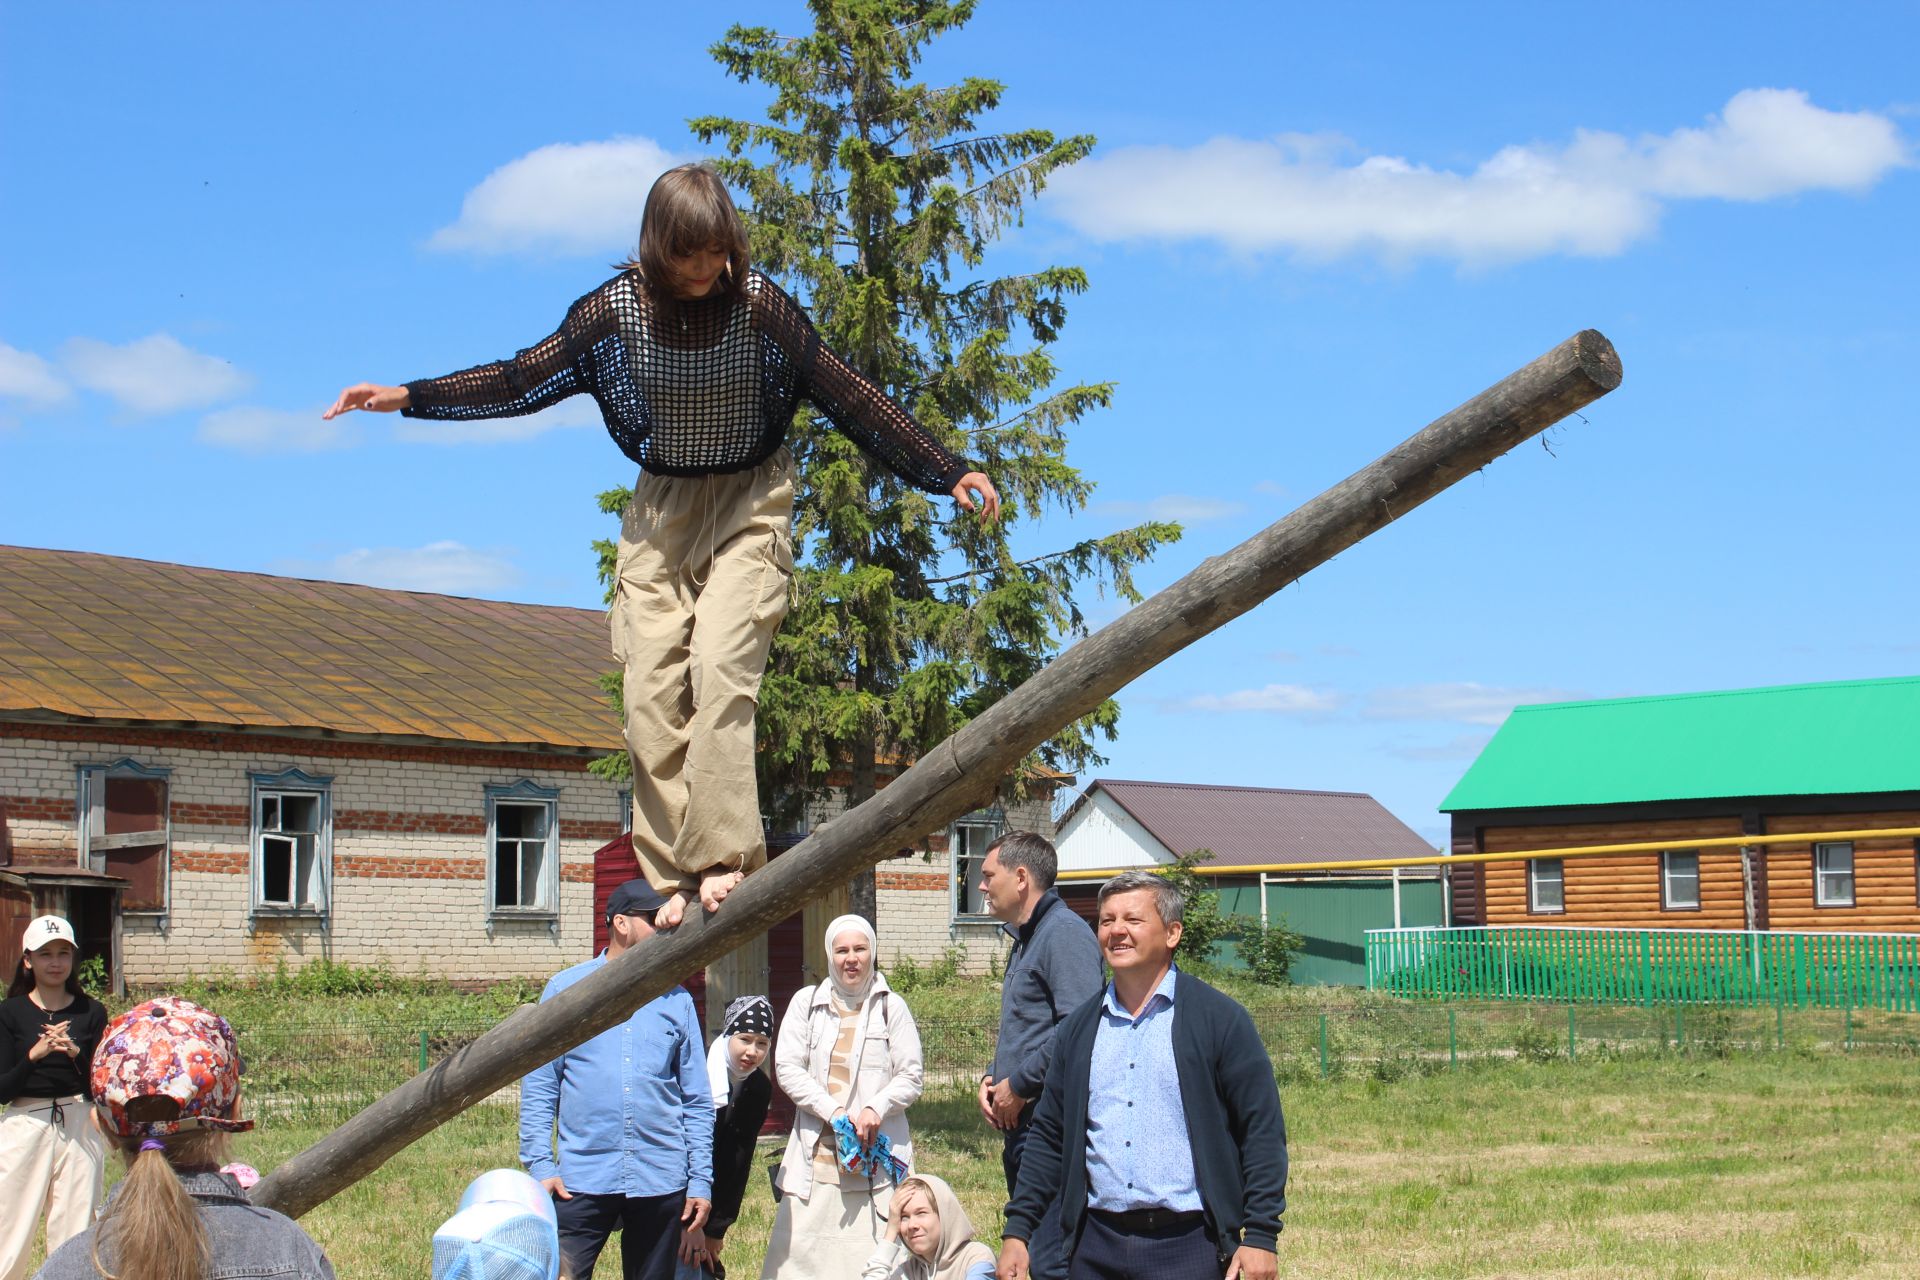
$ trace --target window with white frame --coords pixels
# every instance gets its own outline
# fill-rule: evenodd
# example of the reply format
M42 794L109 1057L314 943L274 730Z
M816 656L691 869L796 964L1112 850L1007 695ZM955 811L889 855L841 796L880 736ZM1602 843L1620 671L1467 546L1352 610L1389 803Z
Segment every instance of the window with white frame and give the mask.
M1662 908L1668 910L1696 910L1700 908L1700 877L1698 852L1691 850L1670 850L1662 853Z
M168 905L170 850L170 769L143 766L127 757L111 764L81 766L78 770L78 855L80 864L102 873L126 879L128 886L119 899L123 913L164 915Z
M980 889L982 866L989 846L1000 833L1001 824L986 815L975 814L954 823L949 833L954 881L954 916L959 917L986 917L990 915L988 905Z
M1814 844L1815 884L1816 905L1828 907L1850 907L1855 906L1854 847L1851 841L1838 842L1822 842Z
M273 774L249 774L252 797L252 876L254 913L258 915L308 915L325 917L329 914L331 885L331 777L313 777L296 768Z
M557 810L558 789L540 787L525 779L510 786L486 787L488 842L487 885L489 915L551 918L557 914L560 857L559 852Z
M1564 861L1560 859L1536 858L1528 862L1528 911L1534 914L1564 914Z

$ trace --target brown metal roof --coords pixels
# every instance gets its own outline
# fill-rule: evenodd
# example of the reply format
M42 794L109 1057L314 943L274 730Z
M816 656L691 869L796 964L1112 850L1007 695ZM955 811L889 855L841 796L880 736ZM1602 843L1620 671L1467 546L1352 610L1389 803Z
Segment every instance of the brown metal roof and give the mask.
M0 546L0 712L257 729L323 730L349 734L415 736L463 742L609 750L622 746L619 722L595 682L614 667L603 617L598 611L509 603L203 568L86 553Z
M1203 849L1213 853L1206 866L1224 867L1436 854L1435 849L1368 794L1358 793L1096 779L1060 820L1061 828L1097 788L1103 790L1177 856Z

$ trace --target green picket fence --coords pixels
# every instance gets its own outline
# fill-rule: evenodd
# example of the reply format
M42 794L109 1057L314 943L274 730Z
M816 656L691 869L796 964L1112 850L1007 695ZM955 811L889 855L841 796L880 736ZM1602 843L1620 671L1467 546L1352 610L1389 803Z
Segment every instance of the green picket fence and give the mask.
M1537 1000L1577 1003L1661 1005L1694 1003L1848 1009L1920 1010L1920 935L1681 930L1623 930L1561 925L1369 930L1366 935L1367 988L1405 997Z

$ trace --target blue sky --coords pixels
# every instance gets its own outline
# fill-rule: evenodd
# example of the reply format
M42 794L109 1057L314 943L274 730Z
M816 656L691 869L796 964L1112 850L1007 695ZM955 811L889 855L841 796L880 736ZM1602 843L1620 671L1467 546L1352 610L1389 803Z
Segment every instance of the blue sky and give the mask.
M1540 444L1524 447L1130 687L1106 776L1372 791L1423 834L1444 832L1436 806L1503 714L1518 702L1914 673L1920 662L1910 527L1919 450L1907 382L1920 350L1918 9L1910 5L1613 5L1603 22L1543 21L1537 5L987 4L972 25L932 49L925 77L996 76L1009 86L996 123L1097 134L1096 156L1060 181L993 259L1000 270L1073 261L1093 275L1056 352L1067 378L1119 380L1117 406L1081 426L1072 457L1100 486L1091 509L1024 535L1031 550L1154 514L1186 519L1189 535L1141 576L1152 588L1236 543L1578 328L1601 328L1622 351L1626 385ZM799 30L800 5L207 5L182 7L8 6L0 35L0 541L593 607L591 539L609 530L591 495L632 476L581 400L541 422L462 430L357 414L323 425L317 413L347 381L403 381L505 354L543 334L626 247L651 173L699 150L683 124L693 114L754 111L766 93L728 81L704 51L734 19Z

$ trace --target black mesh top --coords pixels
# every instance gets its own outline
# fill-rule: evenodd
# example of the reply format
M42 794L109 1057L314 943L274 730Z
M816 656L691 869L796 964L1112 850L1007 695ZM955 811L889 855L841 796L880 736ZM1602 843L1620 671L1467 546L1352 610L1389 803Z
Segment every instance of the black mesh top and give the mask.
M759 272L749 272L742 292L690 301L656 299L631 270L608 281L572 304L558 331L512 358L409 384L408 417L459 420L529 414L581 391L594 396L609 432L625 454L649 473L692 476L749 470L780 448L801 397L904 481L930 493L948 493L972 467L945 448L886 394L825 347L801 306Z

